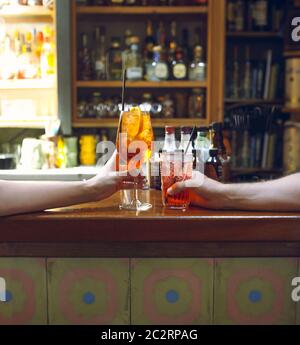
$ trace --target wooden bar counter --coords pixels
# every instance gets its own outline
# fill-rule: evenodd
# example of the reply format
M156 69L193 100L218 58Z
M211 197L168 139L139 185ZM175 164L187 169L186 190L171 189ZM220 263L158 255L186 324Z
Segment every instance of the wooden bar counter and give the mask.
M148 212L138 213L118 210L119 193L106 201L47 211L40 213L0 218L0 257L79 257L175 257L179 258L192 257L298 257L300 253L300 213L280 213L258 212L228 211L214 211L192 208L186 212L168 210L162 207L160 192L152 191L150 199L154 208Z

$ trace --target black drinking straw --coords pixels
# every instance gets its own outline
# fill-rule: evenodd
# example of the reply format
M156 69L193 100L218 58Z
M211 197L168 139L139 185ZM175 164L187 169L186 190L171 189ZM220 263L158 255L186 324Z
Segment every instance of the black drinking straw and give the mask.
M123 77L122 92L122 112L126 111L125 110L125 99L126 83L126 68L124 68L123 71Z
M189 142L185 150L184 155L186 155L190 146L190 145L192 141L192 139L194 135L195 129L196 131L196 126L194 126L190 137Z

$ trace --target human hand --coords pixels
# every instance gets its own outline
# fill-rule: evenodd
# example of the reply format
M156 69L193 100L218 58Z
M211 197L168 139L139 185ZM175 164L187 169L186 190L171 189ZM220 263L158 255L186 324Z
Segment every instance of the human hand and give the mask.
M89 187L89 189L93 196L93 199L98 201L109 197L126 186L126 189L130 189L136 187L139 189L142 189L146 182L145 177L141 175L139 170L134 169L134 170L120 172L116 171L116 165L117 153L116 150L106 165L100 170L99 174L87 182Z
M225 207L227 202L226 193L224 193L224 186L223 184L209 178L197 171L194 171L193 174L192 179L176 183L168 189L167 193L172 196L178 194L184 190L189 189L190 193L191 205L212 209L220 209Z

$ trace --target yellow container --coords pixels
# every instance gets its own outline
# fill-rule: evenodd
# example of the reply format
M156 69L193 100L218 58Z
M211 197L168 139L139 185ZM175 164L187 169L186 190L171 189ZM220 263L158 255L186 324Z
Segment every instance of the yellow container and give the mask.
M284 173L287 174L296 173L294 172L300 171L300 124L293 122L287 122L285 126L284 137Z
M95 136L91 135L85 135L80 137L80 164L86 166L91 166L96 164L96 149L97 139Z
M300 109L300 58L291 58L286 60L285 93L285 105L287 108Z

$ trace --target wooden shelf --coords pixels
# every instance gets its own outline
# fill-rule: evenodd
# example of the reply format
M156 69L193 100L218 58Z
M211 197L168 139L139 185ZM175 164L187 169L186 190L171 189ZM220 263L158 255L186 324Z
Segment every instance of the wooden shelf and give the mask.
M207 82L193 81L162 81L158 82L142 81L129 81L125 84L129 88L207 88ZM122 83L118 81L77 81L76 86L79 88L122 88Z
M1 118L1 115L0 117L0 128L21 128L44 129L45 127L46 122L51 120L54 118L52 117L43 117L31 119L24 120L18 119L9 119Z
M153 128L162 128L168 125L171 126L176 126L176 127L184 125L189 126L204 126L208 125L208 121L206 119L190 118L177 118L173 119L153 119L151 120ZM73 121L73 127L76 128L118 128L119 119L77 119Z
M225 99L225 103L230 104L238 104L245 105L250 104L248 105L255 104L269 104L282 105L284 102L284 100L278 99L273 100L257 99Z
M291 113L300 114L300 108L291 108L283 107L282 111L287 113Z
M15 5L17 6L5 6L1 9L0 10L0 17L2 17L6 20L20 20L25 21L23 20L30 19L36 21L47 20L51 21L54 14L54 12L53 11L43 6L21 6Z
M249 31L246 31L242 32L227 32L227 37L230 38L252 38L256 39L261 38L271 38L282 39L283 37L281 33L277 32L261 32Z
M284 57L289 58L296 57L300 57L300 50L287 50L285 51L284 52Z
M178 14L180 15L185 14L195 14L195 15L208 13L208 8L205 6L135 6L131 7L113 6L77 6L77 14L102 15L138 15L161 14L167 15Z
M9 89L13 90L20 89L51 89L55 88L55 83L53 79L49 80L35 79L30 80L30 79L24 80L26 79L22 80L6 80L8 81L1 80L0 83L0 89Z

